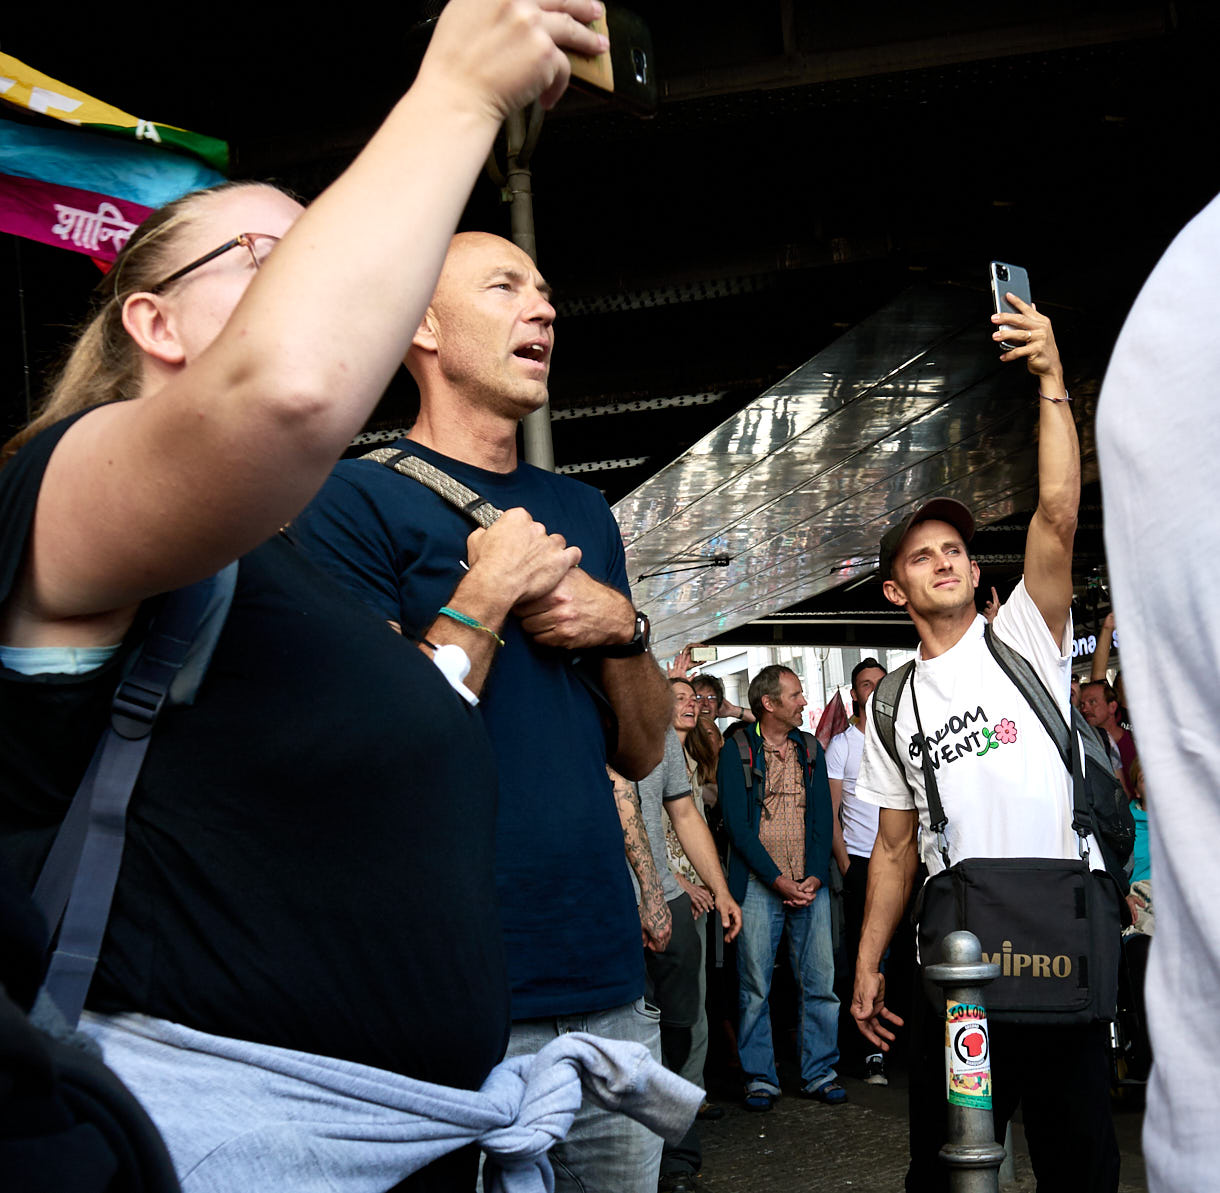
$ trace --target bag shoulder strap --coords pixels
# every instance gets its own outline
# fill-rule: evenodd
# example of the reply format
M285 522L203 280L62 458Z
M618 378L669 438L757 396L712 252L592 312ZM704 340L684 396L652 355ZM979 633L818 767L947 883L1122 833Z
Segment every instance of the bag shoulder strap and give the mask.
M946 871L951 867L946 831L947 822L936 779L936 766L932 762L928 739L923 728L915 685L912 678L911 687L912 705L917 727L917 739L925 788L924 793L929 811L929 829L934 834Z
M387 447L373 450L359 458L375 461L428 487L473 521L484 528L490 527L503 512L475 491L450 476L441 469L407 451Z
M897 767L900 774L910 788L897 746L895 724L898 706L902 691L909 681L914 669L914 660L910 660L881 679L874 690L870 714L884 748Z
M367 453L358 458L377 462L427 487L472 521L485 529L494 524L504 512L475 491L432 464L409 452L387 446ZM617 742L619 729L617 713L599 678L586 664L583 655L571 658L574 673L593 701L602 720L608 751Z
M32 897L44 916L50 939L60 927L59 937L43 986L71 1026L77 1023L98 960L119 871L125 839L126 810L148 748L151 732L173 688L173 703L190 703L203 677L232 600L237 570L236 562L213 577L167 594L111 703L111 716L40 874ZM174 683L181 674L187 683Z

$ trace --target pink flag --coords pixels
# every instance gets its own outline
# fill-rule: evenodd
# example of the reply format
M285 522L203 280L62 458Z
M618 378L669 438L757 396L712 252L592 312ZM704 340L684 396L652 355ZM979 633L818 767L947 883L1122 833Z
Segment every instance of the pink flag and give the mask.
M849 720L840 692L836 689L835 695L827 705L818 723L815 736L824 749L828 748L831 739L848 728Z
M72 249L109 262L124 246L131 233L150 212L151 208L116 197L27 178L0 176L0 229L54 246Z

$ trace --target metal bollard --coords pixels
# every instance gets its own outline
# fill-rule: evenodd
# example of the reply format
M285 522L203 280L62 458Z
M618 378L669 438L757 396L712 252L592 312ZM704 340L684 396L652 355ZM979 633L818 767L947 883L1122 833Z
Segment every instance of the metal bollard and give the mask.
M946 1079L948 1104L948 1140L939 1155L949 1167L951 1193L998 1193L998 1172L1006 1149L995 1141L991 1094L989 1037L982 988L1001 973L998 965L983 961L979 939L968 931L954 931L944 938L941 963L924 966L924 976L942 988L946 1002Z

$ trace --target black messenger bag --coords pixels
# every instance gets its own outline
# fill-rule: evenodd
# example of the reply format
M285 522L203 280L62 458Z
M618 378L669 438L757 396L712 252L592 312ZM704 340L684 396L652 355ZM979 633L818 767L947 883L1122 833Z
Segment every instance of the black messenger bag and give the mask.
M1107 871L1090 869L1087 836L1095 830L1085 802L1081 742L1072 739L1073 829L1077 836L1080 859L1022 858L969 858L951 865L945 832L947 822L927 749L921 751L930 820L946 869L926 881L915 911L921 963L927 965L941 961L941 941L950 932L964 928L979 937L985 960L999 964L1002 975L984 989L988 1017L997 1022L1054 1025L1082 1024L1115 1018L1124 900L1117 882ZM921 740L925 740L912 680L913 707ZM942 1010L943 996L929 990L929 997Z

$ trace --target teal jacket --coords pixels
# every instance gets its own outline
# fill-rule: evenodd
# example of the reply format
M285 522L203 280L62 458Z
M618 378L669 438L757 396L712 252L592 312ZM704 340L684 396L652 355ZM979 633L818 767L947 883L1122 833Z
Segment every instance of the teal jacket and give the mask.
M739 902L744 898L751 871L769 887L780 874L779 868L759 841L759 828L765 784L765 759L759 727L755 724L741 730L749 746L751 783L747 786L746 775L736 737L726 739L719 755L718 770L719 800L730 845L728 865L728 885L733 898ZM806 735L794 728L788 736L795 743L804 776L806 796L805 847L805 877L817 876L825 887L829 883L829 868L832 842L832 807L825 756L820 744L809 734L815 755L810 758Z

